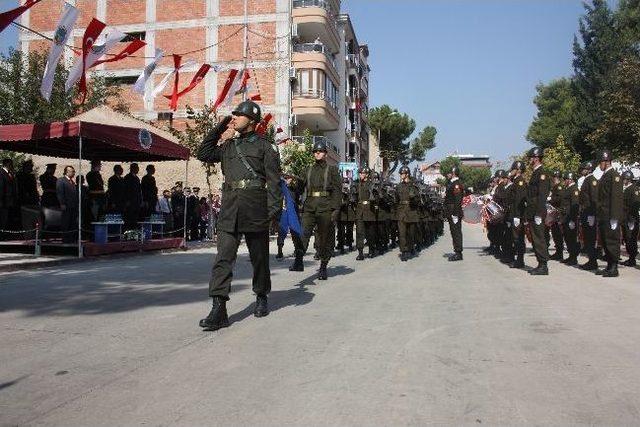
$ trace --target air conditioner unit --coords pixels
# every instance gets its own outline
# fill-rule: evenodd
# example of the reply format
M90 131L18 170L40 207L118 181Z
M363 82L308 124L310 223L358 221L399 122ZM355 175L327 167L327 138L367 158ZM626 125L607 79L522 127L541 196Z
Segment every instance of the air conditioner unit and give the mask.
M289 70L289 77L290 81L294 81L297 80L297 71L294 67L290 67Z
M291 39L295 41L299 39L298 28L298 24L295 24L295 23L291 25Z
M298 124L297 117L298 116L294 114L290 116L290 125L291 127L299 125Z

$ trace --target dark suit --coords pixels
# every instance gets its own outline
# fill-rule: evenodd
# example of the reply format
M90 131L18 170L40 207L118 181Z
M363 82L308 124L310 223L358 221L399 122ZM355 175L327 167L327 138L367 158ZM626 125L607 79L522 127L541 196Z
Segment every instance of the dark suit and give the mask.
M143 217L148 217L155 212L156 205L158 200L158 189L156 185L156 181L154 176L148 174L143 176L141 180L141 187L143 207Z
M63 176L58 179L56 185L56 193L59 204L64 207L62 214L62 218L61 231L65 232L63 235L63 242L68 243L76 241L78 234L69 232L77 228L79 208L78 189L76 184L70 181L67 177Z
M10 212L13 212L18 205L18 190L15 175L8 173L4 168L0 167L0 231L8 228L9 224Z
M136 175L129 173L124 178L124 217L125 227L128 229L133 229L137 228L137 222L138 222L142 205L142 195L140 178Z
M464 186L458 178L455 178L448 183L445 192L444 205L447 218L449 224L453 242L453 248L456 253L462 253L463 249L462 220L463 216L462 201L464 194ZM455 221L453 217L457 218Z

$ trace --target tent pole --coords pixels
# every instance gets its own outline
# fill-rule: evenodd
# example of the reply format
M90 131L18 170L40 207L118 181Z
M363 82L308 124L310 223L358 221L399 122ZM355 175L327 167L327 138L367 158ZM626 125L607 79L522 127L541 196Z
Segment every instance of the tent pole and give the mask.
M78 236L78 257L81 258L83 257L82 244L81 232L82 222L82 184L80 181L80 177L82 173L82 152L83 144L82 137L80 134L79 139L79 148L78 171L78 175L76 180L78 187Z
M183 187L184 203L184 210L183 231L183 235L185 249L187 246L187 198L185 193L184 190L188 185L188 174L189 160L188 158L186 162L185 173L185 183Z

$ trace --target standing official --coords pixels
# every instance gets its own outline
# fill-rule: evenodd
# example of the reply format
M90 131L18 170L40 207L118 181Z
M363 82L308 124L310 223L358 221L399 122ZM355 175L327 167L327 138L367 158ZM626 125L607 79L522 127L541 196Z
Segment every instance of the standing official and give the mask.
M520 161L514 161L511 167L511 172L513 187L513 196L510 211L510 217L512 225L512 230L514 245L515 258L510 265L511 268L525 268L524 257L526 248L525 241L525 226L524 224L526 216L527 196L527 186L523 174L526 168L524 162Z
M580 186L579 200L580 210L580 223L582 232L583 244L583 249L589 260L584 264L580 265L581 269L589 271L597 270L596 235L597 237L596 218L596 214L598 194L598 180L593 176L594 166L593 162L587 161L581 165L582 182Z
M2 165L0 168L0 230L7 230L12 222L11 215L15 210L18 205L18 187L13 168L13 163L11 159L7 158L2 160Z
M362 167L359 171L359 181L357 185L358 204L356 212L356 244L358 251L357 261L361 261L365 259L364 253L365 237L369 250L368 257L372 258L376 256L377 235L376 228L377 215L376 210L377 196L373 188L373 184L369 179L371 171L368 167Z
M155 172L155 166L150 164L146 166L146 175L142 177L141 182L142 206L142 217L147 218L157 211L155 209L158 199L158 189L156 184L156 180L154 176Z
M55 163L51 163L46 165L46 169L44 173L39 176L39 181L42 189L41 204L42 208L54 208L59 206L56 191L57 178L55 177L55 173L57 165Z
M314 143L312 151L316 162L307 171L305 176L298 181L298 191L305 193L302 218L302 226L303 232L301 244L295 248L295 261L289 270L294 271L303 271L303 257L307 250L311 236L315 234L315 245L321 264L318 273L318 280L327 280L327 266L333 252L335 233L334 225L338 218L341 201L341 186L339 170L336 166L328 165L326 160L327 146L325 141L319 140Z
M64 175L58 179L56 187L57 191L57 196L60 207L62 210L62 218L61 231L64 232L63 239L63 243L72 243L76 241L77 237L77 232L72 232L78 225L79 204L78 191L78 187L75 180L75 169L71 166L64 167Z
M125 197L125 187L123 175L123 170L122 166L118 164L119 165L114 165L113 170L114 174L108 179L107 188L107 211L112 214L118 214L123 215L124 211Z
M624 220L622 226L623 233L626 249L629 256L628 260L621 264L631 267L636 266L636 259L638 252L638 231L640 224L639 218L640 200L640 191L637 186L633 181L634 177L632 171L626 171L622 173L623 182Z
M545 234L546 202L550 192L551 182L548 177L544 172L542 166L543 150L538 147L531 148L527 154L532 171L532 174L527 187L527 218L531 231L533 247L538 264L538 266L528 272L533 275L548 275L548 267L547 265L549 257Z
M104 213L105 199L104 182L101 173L101 160L91 160L91 171L87 174L86 179L88 187L88 200L92 221L99 221L100 216Z
M598 192L597 212L598 226L607 262L607 267L596 272L604 277L616 277L619 275L618 270L618 263L620 255L620 228L623 218L623 186L621 178L617 171L612 166L612 156L610 151L606 150L602 150L598 157L600 169L603 173L599 181Z
M446 188L444 200L445 210L452 237L454 252L456 252L447 259L450 261L459 261L463 259L462 253L463 249L462 222L463 215L462 206L462 201L464 194L464 187L459 179L459 168L454 166L447 175L449 181Z
M562 212L562 232L569 257L561 262L571 266L577 265L577 259L580 249L577 237L578 232L579 210L579 190L575 182L575 177L573 172L565 172L564 177L563 175L565 188L563 193L561 202Z
M399 172L401 181L396 188L398 198L397 213L398 220L399 242L401 254L400 257L401 261L407 261L411 256L417 242L415 241L416 231L416 227L420 220L417 209L420 199L420 195L419 188L411 181L410 170L408 166L405 165L400 168Z
M221 169L225 179L222 189L222 205L218 221L218 236L217 253L212 270L209 286L209 295L212 299L212 308L208 316L200 321L200 326L209 331L229 326L226 305L230 293L233 270L242 236L244 235L253 269L252 287L256 295L255 317L263 317L269 314L267 296L271 289L271 281L269 263L269 227L272 220L279 217L282 206L282 195L279 183L280 177L280 166L278 154L265 138L256 133L255 129L261 119L260 107L255 102L243 101L233 112L233 119L228 117L222 120L204 140L198 152L197 159L209 163L221 163Z
M142 205L142 195L140 178L138 177L139 169L139 165L133 162L130 166L130 172L123 178L124 190L124 216L125 228L128 230L137 229Z

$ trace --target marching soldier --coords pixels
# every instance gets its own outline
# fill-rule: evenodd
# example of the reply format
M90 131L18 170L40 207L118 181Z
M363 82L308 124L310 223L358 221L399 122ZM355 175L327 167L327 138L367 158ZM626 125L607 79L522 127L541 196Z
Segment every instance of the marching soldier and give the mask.
M197 154L199 160L210 163L220 163L225 180L222 190L222 205L217 224L218 230L218 245L209 285L209 294L212 299L212 308L208 316L200 321L200 326L208 332L229 326L226 305L230 292L233 269L242 235L244 235L253 269L253 289L256 295L255 317L263 317L269 314L267 296L271 289L269 262L269 228L271 220L278 217L282 207L282 193L279 185L280 167L278 155L265 138L256 133L255 129L261 118L260 106L251 101L243 101L233 112L233 120L229 117L222 120L204 140Z
M562 202L564 198L565 187L564 185L561 171L555 170L553 173L553 183L549 203L559 211L561 217L565 216L564 215ZM560 261L564 261L564 244L561 226L560 222L554 222L549 228L556 252L548 258L551 260Z
M598 157L600 170L604 172L599 180L597 210L596 216L607 262L607 267L596 272L604 277L616 277L619 275L618 270L618 262L620 255L620 228L623 218L623 186L621 178L617 171L612 166L612 156L610 151L606 150L602 150Z
M397 185L398 204L397 208L400 249L401 253L400 257L401 261L408 261L415 246L415 231L420 219L417 210L420 196L418 187L412 182L409 167L405 165L399 169L401 183Z
M598 180L593 176L594 166L593 162L587 161L581 165L580 170L583 180L580 189L579 199L580 211L580 222L583 240L583 248L589 260L580 266L581 269L589 271L597 270L596 235L597 237L596 218L596 211L598 195Z
M459 179L459 168L454 166L447 175L449 181L446 189L444 201L447 218L449 225L453 243L454 254L449 257L448 261L461 261L463 258L462 254L463 250L462 221L463 216L462 205L462 201L464 194L464 187Z
M562 197L561 204L563 216L562 219L562 232L568 253L569 257L561 262L567 265L572 266L577 265L577 259L580 250L577 238L579 215L579 190L575 182L575 175L571 172L565 172L563 177L565 189Z
M544 172L542 166L543 150L537 146L529 150L528 155L529 163L533 170L527 189L527 218L530 226L534 250L538 264L539 265L528 273L534 275L548 275L548 267L547 265L549 257L545 234L546 201L550 191L551 184L548 177Z
M376 209L377 197L370 179L371 170L367 167L362 167L359 171L359 181L357 185L358 203L356 211L356 246L358 250L358 255L356 260L361 261L365 259L364 251L365 237L369 250L368 257L372 258L377 255L376 241L377 237L376 227L377 216Z
M638 252L638 231L640 224L639 218L640 200L640 191L637 186L633 182L634 177L632 171L625 171L622 175L623 180L624 198L624 220L622 227L625 244L629 259L621 264L631 267L636 266L636 259Z
M511 167L511 172L513 187L512 203L509 212L509 216L512 227L512 232L514 244L515 260L511 261L510 268L525 268L524 257L526 248L525 241L525 227L524 223L526 215L527 199L527 187L523 175L526 167L523 161L514 161Z
M318 280L327 280L327 266L333 252L335 233L334 225L338 218L341 201L341 182L338 168L332 165L328 165L326 160L327 150L326 142L319 140L313 144L313 153L316 163L308 169L305 178L301 178L298 184L298 191L305 191L306 196L303 207L302 224L303 231L302 246L296 247L295 260L289 271L304 271L303 257L307 250L311 236L315 233L316 245L321 264L318 273Z
M501 221L491 224L493 230L494 248L493 254L497 257L502 258L505 249L504 238L506 227L505 221L503 218ZM497 182L493 196L493 200L503 208L506 204L507 192L505 188L507 183L507 173L502 169L500 169L495 172L495 176Z
M513 226L511 218L511 209L513 204L514 192L515 187L509 177L509 174L504 170L500 177L504 184L504 193L502 206L504 210L504 218L503 222L504 226L504 231L501 244L502 250L502 254L500 258L500 261L505 264L509 264L513 261L514 255Z
M337 225L338 228L337 235L338 242L337 247L342 255L345 253L345 246L347 246L350 253L353 249L353 232L356 214L355 208L357 201L357 195L354 193L355 189L351 184L348 178L344 178L342 186L342 197L339 217Z

